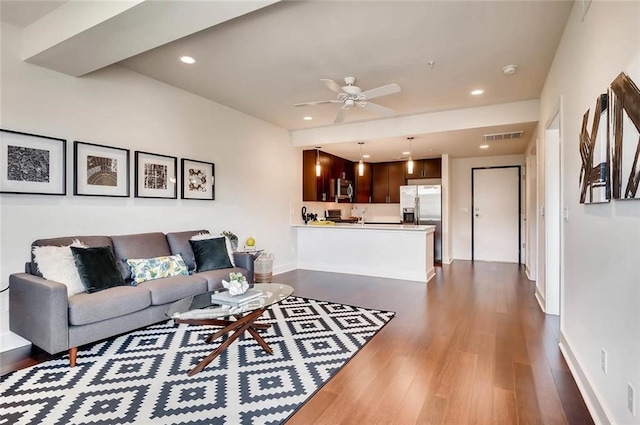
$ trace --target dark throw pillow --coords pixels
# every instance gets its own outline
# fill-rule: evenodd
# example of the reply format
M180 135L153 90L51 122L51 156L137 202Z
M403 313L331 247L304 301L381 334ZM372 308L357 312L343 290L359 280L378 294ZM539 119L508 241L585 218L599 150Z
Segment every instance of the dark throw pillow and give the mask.
M232 268L233 266L230 261L226 246L226 242L224 237L217 238L198 240L191 240L189 241L193 250L196 264L196 271L199 272L228 268Z
M126 284L116 264L115 258L110 248L105 247L80 248L71 246L72 253L77 267L80 278L88 293L97 292L111 287L127 285Z

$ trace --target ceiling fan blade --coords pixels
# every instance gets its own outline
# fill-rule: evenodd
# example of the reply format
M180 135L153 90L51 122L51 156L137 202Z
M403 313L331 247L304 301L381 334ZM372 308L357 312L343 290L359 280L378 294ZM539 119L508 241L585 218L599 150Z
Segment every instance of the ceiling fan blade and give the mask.
M396 93L400 92L401 90L400 86L394 83L368 90L361 93L367 100Z
M339 85L334 81L330 79L321 79L320 81L324 83L326 87L338 94L344 93L341 86Z
M344 120L346 113L347 109L343 107L343 108L340 109L334 120L334 123L342 123Z
M377 114L382 115L392 115L396 113L393 109L385 107L381 105L369 102L367 102L363 107Z
M342 103L336 100L325 100L323 101L315 101L311 102L299 103L294 105L295 107L306 106L310 106L322 104L335 103Z

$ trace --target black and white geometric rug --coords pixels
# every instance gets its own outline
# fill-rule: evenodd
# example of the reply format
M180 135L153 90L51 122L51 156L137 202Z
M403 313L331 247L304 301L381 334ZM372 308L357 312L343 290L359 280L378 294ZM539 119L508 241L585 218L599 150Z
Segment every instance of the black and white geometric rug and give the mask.
M274 351L273 355L266 354L253 338L244 336L198 374L188 378L187 371L212 351L212 346L202 341L213 329L207 326L174 325L171 321L128 334L81 350L76 368L69 368L67 356L6 375L0 381L0 424L243 424L280 424L290 416L343 366L393 317L393 313L292 296L269 309L257 322L273 324L269 329L260 332Z

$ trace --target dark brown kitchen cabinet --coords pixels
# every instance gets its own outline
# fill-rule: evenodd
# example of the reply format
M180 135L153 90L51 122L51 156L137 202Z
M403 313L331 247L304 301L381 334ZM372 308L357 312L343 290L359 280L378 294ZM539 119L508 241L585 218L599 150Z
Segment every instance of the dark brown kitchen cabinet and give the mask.
M321 151L311 150L305 150L303 153L303 201L329 201L332 160L332 156ZM316 163L318 158L321 166L320 175L316 175Z
M358 163L354 163L354 167L353 168L354 172L355 194L355 203L368 203L372 202L372 164L368 163L363 163L363 176L359 176L358 171Z
M441 158L433 158L431 159L414 160L414 170L412 174L408 173L406 162L404 167L405 177L407 179L434 178L441 178Z
M400 203L400 186L404 185L405 181L404 174L404 170L405 162L390 162L386 163L376 163L372 164L372 203Z

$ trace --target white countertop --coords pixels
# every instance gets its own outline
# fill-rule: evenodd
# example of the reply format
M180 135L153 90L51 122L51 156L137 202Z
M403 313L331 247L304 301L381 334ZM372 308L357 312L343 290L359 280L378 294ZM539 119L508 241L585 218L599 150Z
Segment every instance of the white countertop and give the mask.
M431 225L396 224L365 224L337 223L333 225L294 224L291 226L302 228L327 229L344 229L357 230L355 229L364 230L379 230L402 231L414 231L431 233L435 231L435 226Z

